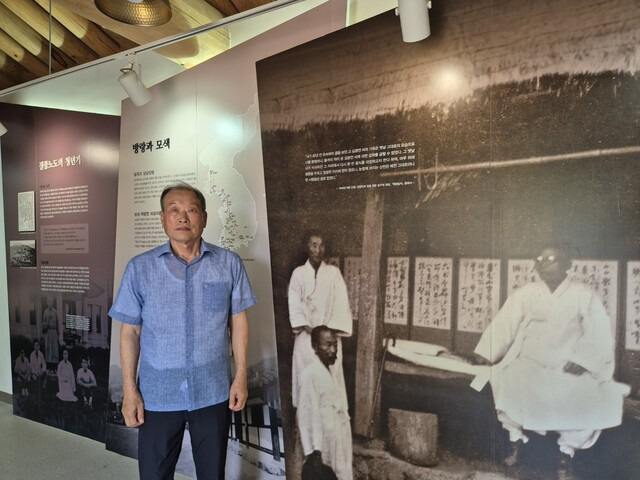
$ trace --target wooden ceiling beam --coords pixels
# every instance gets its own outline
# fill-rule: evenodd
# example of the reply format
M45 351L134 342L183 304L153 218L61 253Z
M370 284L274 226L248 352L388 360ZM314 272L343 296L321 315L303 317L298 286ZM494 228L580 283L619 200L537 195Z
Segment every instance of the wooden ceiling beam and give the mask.
M245 11L265 5L275 0L229 0L234 6L237 10L241 11Z
M28 51L48 64L49 52L49 44L38 33L6 7L0 3L0 28ZM52 71L59 71L74 66L75 62L56 47L52 47L51 58L52 56Z
M97 25L89 20L61 7L57 3L52 3L52 10L54 18L77 38L81 41L101 58L106 57L127 49L134 47L136 44L127 40L123 41L121 37L117 41L113 37L103 30ZM49 7L49 0L34 0L38 5L47 12Z
M15 80L3 74L3 73L0 69L0 91L9 88L18 84Z
M33 73L38 77L45 76L49 74L48 64L35 56L3 31L0 29L0 49L17 62L21 64L25 69Z
M102 29L102 28L96 25L96 27L100 29L107 35L117 43L120 47L119 51L129 50L135 47L139 46L139 44L127 38L112 31ZM94 25L96 24L91 23Z
M154 27L144 27L125 24L110 18L100 12L95 5L94 0L0 0L0 90L5 88L69 68L79 64L110 56L171 37L218 21L226 17L267 4L275 0L171 0L172 18L166 25ZM201 33L171 45L156 48L155 52L166 57L187 68L194 66L230 48L227 27ZM53 10L51 21L52 31L49 32L49 7ZM51 70L49 66L49 38L51 38Z
M163 25L157 26L135 26L119 22L105 15L96 8L93 0L55 0L58 5L76 13L107 29L133 41L139 45L143 45L172 36L222 19L223 15L204 0L171 0L172 16L170 21ZM228 33L224 28L202 34L187 40L156 50L160 53L182 65L189 67L196 65L228 49L229 44Z
M209 4L217 10L221 12L225 16L230 16L239 13L239 11L234 5L232 0L206 0Z
M206 0L208 3L226 16L230 16L268 4L276 0Z
M0 3L13 12L18 18L29 19L29 24L47 43L49 40L57 47L61 49L73 60L76 65L86 63L94 60L98 58L97 54L76 37L54 18L49 22L49 13L42 8L32 0L0 0Z
M26 69L19 63L15 61L8 55L1 51L0 52L0 72L6 77L12 81L14 85L24 83L39 77L36 74Z

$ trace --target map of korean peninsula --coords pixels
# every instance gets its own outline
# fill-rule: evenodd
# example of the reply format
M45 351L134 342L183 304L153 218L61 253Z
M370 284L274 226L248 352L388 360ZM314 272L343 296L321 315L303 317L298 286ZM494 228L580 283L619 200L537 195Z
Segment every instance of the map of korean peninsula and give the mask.
M241 247L246 247L254 239L257 229L257 221L256 202L242 175L235 167L236 159L245 149L257 132L258 111L257 98L244 114L238 115L232 120L226 120L227 125L215 129L212 133L211 140L199 155L199 161L207 170L206 180L203 186L203 192L206 196L217 197L221 205L217 211L220 221L220 232L216 244L234 251ZM209 231L219 227L213 223L213 218L209 218Z

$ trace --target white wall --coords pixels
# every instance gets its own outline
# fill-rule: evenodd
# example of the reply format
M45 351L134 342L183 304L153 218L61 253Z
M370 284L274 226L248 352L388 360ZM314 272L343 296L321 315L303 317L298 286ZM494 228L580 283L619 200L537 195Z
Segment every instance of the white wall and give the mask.
M12 394L12 364L10 354L9 315L8 306L8 292L5 250L6 252L4 221L0 222L0 235L1 243L5 248L0 255L0 392ZM3 186L2 181L2 169L0 168L0 217L4 218ZM0 166L1 168L1 152L0 154Z

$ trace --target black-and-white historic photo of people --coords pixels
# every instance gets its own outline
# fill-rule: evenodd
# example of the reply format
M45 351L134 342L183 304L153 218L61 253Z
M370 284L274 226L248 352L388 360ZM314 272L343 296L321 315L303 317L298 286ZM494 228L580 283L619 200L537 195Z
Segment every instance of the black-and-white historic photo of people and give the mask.
M456 0L432 3L430 37L418 43L403 44L398 19L392 11L257 63L287 475L293 480L326 463L338 478L370 479L437 478L632 479L638 475L640 331L640 166L640 132L637 128L640 23L629 21L629 12L638 8L633 0L599 2L571 0L549 3ZM336 461L314 447L306 447L301 428L326 424L326 418L300 410L301 368L309 385L321 384L314 398L333 397L331 435L338 431L344 384L351 432L352 469L338 469ZM320 324L329 328L314 345L306 338L307 363L298 360L300 336ZM323 280L322 269L328 266L333 283ZM326 312L347 307L332 321ZM322 319L306 320L323 311Z
M322 463L331 469L338 479L352 479L352 451L347 396L343 370L342 336L351 336L353 325L346 284L338 267L325 263L325 239L320 231L309 231L304 237L308 258L304 264L295 268L290 279L288 291L289 318L294 338L292 361L291 393L292 405L296 409L297 431L306 465ZM318 470L316 465L306 470Z
M534 260L539 280L526 284L509 296L482 335L474 351L480 363L495 364L490 381L498 420L509 435L509 450L503 461L508 467L517 465L530 435L527 431L543 435L550 431L557 432L557 443L561 454L559 470L566 476L570 475L572 461L577 450L586 450L595 444L603 429L620 426L622 419L623 398L630 393L627 385L613 381L615 349L611 320L601 299L589 286L569 278L571 263L569 250L560 246L545 246Z

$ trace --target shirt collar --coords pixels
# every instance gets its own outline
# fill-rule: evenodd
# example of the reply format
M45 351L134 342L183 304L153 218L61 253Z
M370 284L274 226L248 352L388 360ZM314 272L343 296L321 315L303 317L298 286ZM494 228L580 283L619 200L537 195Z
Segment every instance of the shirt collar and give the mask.
M210 245L201 238L200 241L200 254L198 258L202 258L206 252L213 254L215 254L215 249L214 251L213 245ZM170 241L167 241L166 243L158 247L157 256L160 257L166 254L173 254L173 252L170 245Z
M553 293L556 294L560 294L565 292L569 287L572 283L568 275L565 278L556 289Z
M312 270L315 270L313 266L311 265L310 260L307 259L307 261L305 263L306 266ZM323 268L327 265L324 260L322 260L318 269L319 270Z

